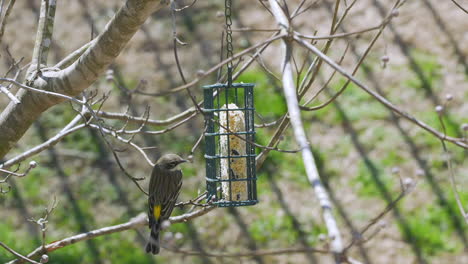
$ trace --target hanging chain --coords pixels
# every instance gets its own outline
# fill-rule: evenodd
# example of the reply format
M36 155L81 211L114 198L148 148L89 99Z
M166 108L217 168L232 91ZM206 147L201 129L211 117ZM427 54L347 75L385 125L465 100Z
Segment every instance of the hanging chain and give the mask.
M227 59L231 58L233 55L232 35L232 31L231 27L232 23L231 14L232 3L231 0L225 0L225 7L226 29L226 43ZM231 87L232 81L232 73L233 63L234 62L230 61L227 64L227 71L228 87Z

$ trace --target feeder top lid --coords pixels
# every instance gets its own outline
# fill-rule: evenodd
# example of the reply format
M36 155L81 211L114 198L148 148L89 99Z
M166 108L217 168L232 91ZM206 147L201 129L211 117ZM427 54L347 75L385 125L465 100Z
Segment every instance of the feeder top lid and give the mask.
M242 83L232 83L231 87L238 88L244 88L253 87L256 85L252 83L246 83L240 82ZM222 88L226 88L228 85L224 83L218 83L214 84L208 85L203 86L203 89Z

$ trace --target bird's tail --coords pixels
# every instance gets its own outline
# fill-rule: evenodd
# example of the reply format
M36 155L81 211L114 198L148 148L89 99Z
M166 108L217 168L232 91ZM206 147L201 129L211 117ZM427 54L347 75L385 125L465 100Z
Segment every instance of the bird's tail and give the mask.
M155 255L159 253L160 251L159 229L155 226L151 228L151 232L150 235L149 240L146 246L146 252L148 253L152 252L151 253Z

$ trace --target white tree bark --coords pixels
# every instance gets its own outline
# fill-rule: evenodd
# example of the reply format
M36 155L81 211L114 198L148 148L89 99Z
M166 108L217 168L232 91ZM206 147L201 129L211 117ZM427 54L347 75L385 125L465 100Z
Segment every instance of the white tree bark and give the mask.
M296 141L300 147L307 176L310 183L313 187L317 198L322 208L322 215L327 228L330 241L331 250L335 255L336 263L340 262L341 255L343 251L343 246L341 236L335 219L332 210L332 204L328 196L327 191L322 184L320 178L312 152L307 139L301 119L299 107L291 62L291 55L292 51L291 40L286 37L283 40L282 50L284 57L282 68L282 82L291 123ZM276 20L284 32L289 32L289 21L281 8L277 0L269 0L271 10Z

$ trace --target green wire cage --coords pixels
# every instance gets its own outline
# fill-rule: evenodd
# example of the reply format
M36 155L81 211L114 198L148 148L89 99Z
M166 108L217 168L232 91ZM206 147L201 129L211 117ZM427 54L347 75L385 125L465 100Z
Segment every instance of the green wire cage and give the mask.
M255 150L254 107L253 84L236 83L231 85L229 81L228 84L217 84L204 86L205 138L205 148L207 192L207 201L222 207L228 207L254 205L258 202L257 198Z

